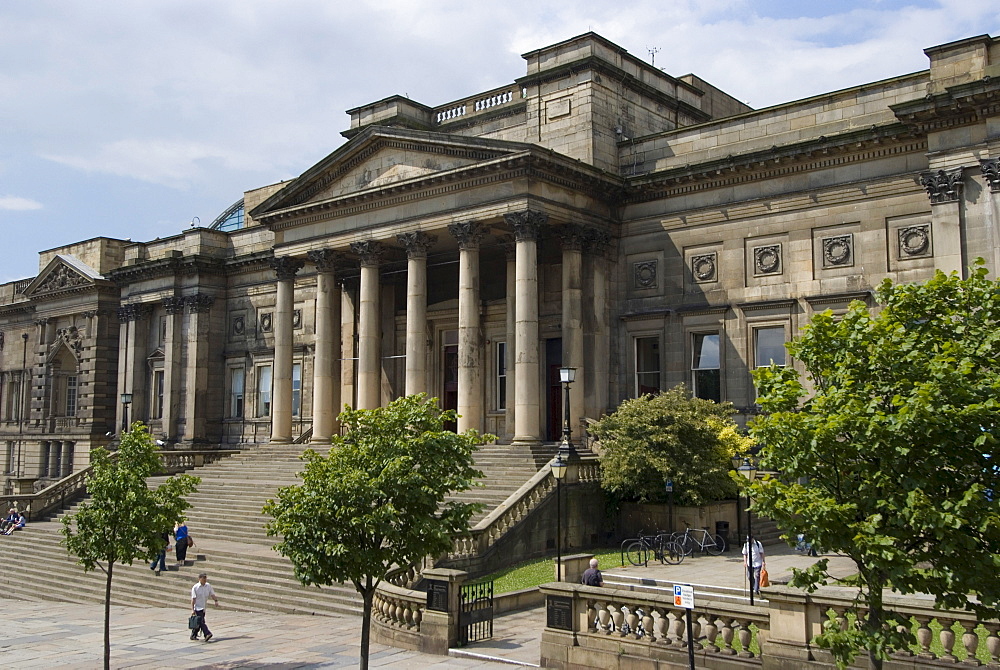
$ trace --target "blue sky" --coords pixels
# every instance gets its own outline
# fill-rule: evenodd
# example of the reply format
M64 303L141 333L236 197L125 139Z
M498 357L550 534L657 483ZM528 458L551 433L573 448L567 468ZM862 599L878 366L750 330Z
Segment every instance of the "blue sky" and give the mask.
M175 234L197 217L205 226L248 189L296 176L344 142L339 132L349 127L347 109L394 94L404 94L431 107L504 84L525 73L521 53L592 30L648 60L648 48L657 47L656 64L675 76L693 72L757 108L927 68L923 48L985 33L1000 34L1000 8L969 0L806 2L731 0L644 0L629 2L510 0L504 3L442 0L355 0L349 4L322 0L186 0L102 1L4 0L0 3L0 231L6 252L0 267L0 283L36 274L39 251L100 235L145 240Z

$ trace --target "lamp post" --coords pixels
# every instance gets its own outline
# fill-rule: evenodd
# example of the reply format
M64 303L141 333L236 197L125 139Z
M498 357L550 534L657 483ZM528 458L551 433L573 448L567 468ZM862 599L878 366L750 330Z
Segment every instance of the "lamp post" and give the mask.
M568 464L563 458L562 453L558 453L550 465L553 476L557 483L557 527L556 546L557 548L556 581L562 581L561 548L561 488L562 482L566 475Z
M128 416L129 406L132 401L132 393L122 393L120 397L123 408L123 412L122 433L127 432L129 424L128 421Z
M750 457L734 456L732 460L734 468L747 482L746 518L747 522L747 576L750 594L750 604L754 605L753 554L753 541L750 506L751 502L749 484L757 477L757 469Z
M576 368L570 367L560 367L559 372L560 381L563 385L564 389L564 414L563 437L562 442L559 448L559 452L568 460L573 451L571 435L570 385L575 381L575 376Z

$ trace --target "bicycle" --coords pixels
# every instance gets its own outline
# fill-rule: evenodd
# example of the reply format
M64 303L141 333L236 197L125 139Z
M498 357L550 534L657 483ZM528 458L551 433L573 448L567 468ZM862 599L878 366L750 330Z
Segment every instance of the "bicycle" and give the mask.
M726 548L725 542L719 534L711 534L705 529L693 529L689 527L682 533L678 532L671 535L671 540L678 545L684 556L691 555L696 548L701 551L713 556L720 555Z
M623 565L626 556L633 566L648 565L650 553L663 564L677 565L683 560L684 556L680 546L671 540L669 534L661 531L655 535L644 535L641 531L637 538L630 538L623 541L621 547Z

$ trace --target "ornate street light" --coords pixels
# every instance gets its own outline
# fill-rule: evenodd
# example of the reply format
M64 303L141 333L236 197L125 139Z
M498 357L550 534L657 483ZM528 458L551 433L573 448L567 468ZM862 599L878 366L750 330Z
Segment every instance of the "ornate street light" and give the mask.
M557 581L562 581L562 576L563 572L561 562L561 519L562 515L561 508L561 488L562 482L566 475L568 467L567 461L563 459L562 454L557 454L550 464L552 474L557 483L557 535L556 539L557 551L557 562L556 567Z
M747 576L750 594L750 604L754 605L753 554L754 543L752 531L750 505L751 501L749 484L757 478L757 468L750 456L733 456L732 461L734 470L747 481L746 496L747 542Z
M564 459L568 460L573 450L571 435L570 385L575 381L575 376L576 368L570 367L561 367L559 370L559 378L564 387L564 414L563 437L562 442L559 448L559 452L563 455Z
M123 407L123 414L122 433L127 432L129 424L128 421L128 416L129 406L132 402L133 397L132 393L122 393L120 397L121 403Z

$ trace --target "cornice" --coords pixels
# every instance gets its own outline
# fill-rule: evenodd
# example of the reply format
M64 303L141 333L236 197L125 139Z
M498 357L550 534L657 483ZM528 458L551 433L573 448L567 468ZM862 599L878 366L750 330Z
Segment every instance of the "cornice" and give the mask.
M115 282L119 287L140 281L164 277L175 276L179 274L192 275L196 274L225 275L225 264L223 260L199 255L194 256L172 257L143 262L115 269L108 273L108 278Z
M738 303L734 306L744 312L767 309L786 308L790 308L797 305L797 300L791 298L787 299L778 299Z
M948 87L942 93L930 94L922 98L889 106L900 121L922 133L927 133L979 122L986 117L1000 114L1000 79L986 76L981 79L971 82Z
M34 313L36 309L35 305L29 301L22 302L8 305L0 306L0 316L7 316L21 313L28 314Z
M926 137L914 135L913 130L900 123L887 126L877 126L827 137L823 136L797 143L741 154L734 154L721 158L626 178L628 193L624 204L638 203L752 182L785 177L794 174L867 161L903 153L926 152Z
M268 250L253 253L226 260L224 264L224 269L226 276L233 276L237 275L270 270L269 260L274 257L273 248Z

